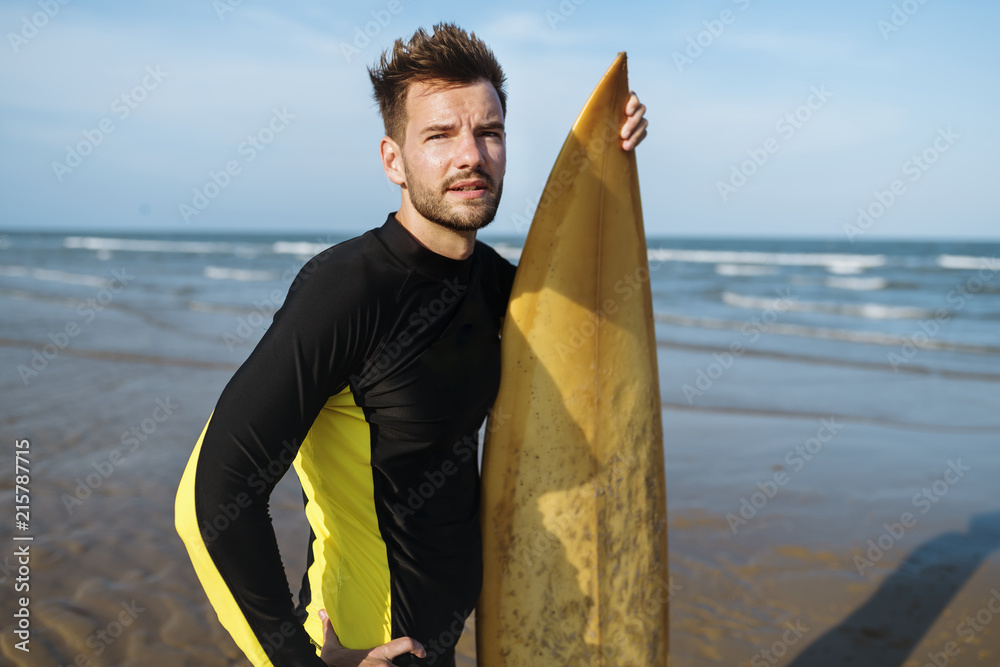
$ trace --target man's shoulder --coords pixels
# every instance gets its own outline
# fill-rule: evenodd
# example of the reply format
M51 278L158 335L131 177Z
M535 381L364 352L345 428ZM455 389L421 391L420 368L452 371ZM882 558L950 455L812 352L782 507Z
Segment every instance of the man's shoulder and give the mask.
M517 250L504 243L500 244L503 253L490 245L477 239L474 252L486 266L490 267L501 275L512 278L516 268L510 259L517 259L517 253L512 251Z
M477 240L474 252L483 266L483 273L486 283L493 287L504 305L509 297L516 269L513 264L494 248L482 241Z
M331 303L336 302L342 305L372 303L376 300L382 286L393 281L393 274L398 268L394 259L376 237L372 229L362 234L329 247L310 258L300 269L289 287L288 296L313 304Z
M366 257L373 252L377 252L381 246L376 240L372 229L357 236L334 244L319 252L310 259L303 268L310 265L325 265L331 263L343 263L352 264L363 263Z
M359 272L368 273L369 271L389 268L387 262L390 258L385 246L378 240L373 230L369 230L363 234L335 244L321 251L309 259L299 271L297 279L304 279L313 275L335 280L344 278L347 272Z
M502 254L492 246L481 240L477 239L475 244L474 253L479 257L481 261L487 262L493 265L510 267L513 268L513 264Z

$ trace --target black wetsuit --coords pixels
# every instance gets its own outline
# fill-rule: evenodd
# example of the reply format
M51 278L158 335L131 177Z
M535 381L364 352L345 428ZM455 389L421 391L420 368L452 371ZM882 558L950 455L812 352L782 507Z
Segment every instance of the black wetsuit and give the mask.
M479 241L469 259L455 261L426 249L390 214L382 227L320 253L301 270L268 331L226 387L189 462L177 496L177 525L201 580L224 625L255 665L322 665L316 650L323 640L317 611L325 607L345 647L368 648L407 634L425 644L429 657L413 664L451 665L461 625L474 608L481 586L481 543L479 523L478 431L497 393L500 371L499 331L514 275L514 266ZM267 507L269 493L294 459L303 486L312 536L298 617L286 584Z

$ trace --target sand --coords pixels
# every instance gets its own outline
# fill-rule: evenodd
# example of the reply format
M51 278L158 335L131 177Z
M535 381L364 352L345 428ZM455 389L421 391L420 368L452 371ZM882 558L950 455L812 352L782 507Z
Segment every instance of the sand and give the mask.
M815 363L763 356L743 358L692 406L683 397L681 385L712 356L707 351L667 345L661 349L671 573L676 592L671 601L671 663L678 666L839 665L1000 665L1000 449L1000 415L996 414L997 379L892 372L884 368ZM185 356L183 348L158 351L167 360L116 356L113 345L90 345L102 355L64 351L27 387L12 370L30 356L30 349L1 340L4 444L0 467L0 503L13 506L14 441L29 438L31 458L30 654L15 649L16 568L0 571L0 663L18 665L217 666L246 664L209 606L173 526L173 498L184 464L218 396L240 359ZM295 479L289 476L271 499L290 582L300 581L307 534ZM158 401L172 412L137 444L122 439L129 429L148 427ZM0 564L13 565L12 518L4 521ZM460 643L461 665L475 665L473 632L466 632Z

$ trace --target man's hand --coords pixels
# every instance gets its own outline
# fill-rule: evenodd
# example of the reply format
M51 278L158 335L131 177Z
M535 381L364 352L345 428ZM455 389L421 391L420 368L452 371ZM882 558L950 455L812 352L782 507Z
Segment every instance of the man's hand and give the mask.
M622 146L623 150L632 150L644 139L647 133L646 129L648 125L648 121L643 118L646 109L645 105L641 104L635 92L631 90L626 106L626 110L627 118L621 130Z
M411 653L420 658L426 657L426 652L421 644L409 637L398 638L370 650L355 650L347 649L342 646L325 610L320 610L319 615L323 623L324 637L324 642L321 653L321 659L332 667L375 667L395 664L391 661L402 654Z

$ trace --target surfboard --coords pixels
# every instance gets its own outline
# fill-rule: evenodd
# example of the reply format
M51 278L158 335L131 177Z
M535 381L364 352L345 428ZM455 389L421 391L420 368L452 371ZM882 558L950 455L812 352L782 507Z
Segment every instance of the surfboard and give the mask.
M624 666L667 665L669 583L667 568L666 517L661 411L648 265L635 153L622 150L619 135L628 94L626 54L621 52L590 96L559 153L536 210L520 259L502 333L502 376L498 395L487 426L482 476L482 505L484 581L476 616L478 664L482 667L551 665Z

